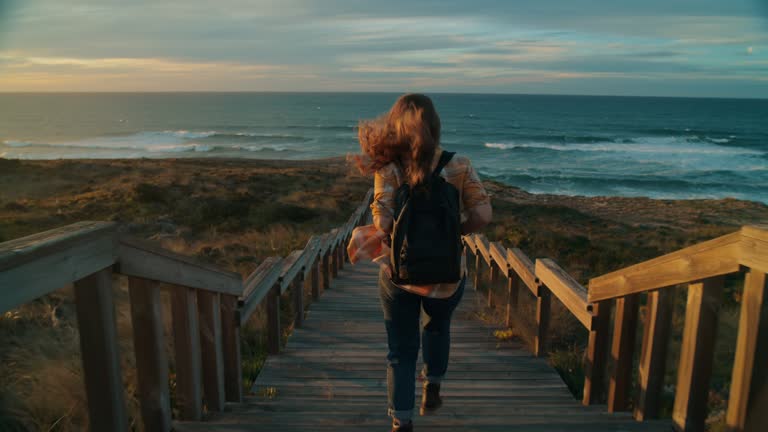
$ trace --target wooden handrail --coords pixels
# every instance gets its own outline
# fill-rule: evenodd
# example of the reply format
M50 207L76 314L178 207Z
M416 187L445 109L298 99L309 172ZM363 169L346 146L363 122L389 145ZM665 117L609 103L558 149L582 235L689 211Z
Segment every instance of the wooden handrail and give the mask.
M588 301L595 302L620 297L630 294L652 290L738 272L742 266L768 272L768 231L765 227L747 226L736 232L701 243L619 270L589 280L589 288Z
M30 301L113 265L116 261L114 242L115 224L107 222L81 222L6 242L0 244L0 313Z
M82 222L0 244L0 313L72 283L75 285L76 302L91 426L95 430L125 431L127 425L116 333L111 281L112 270L128 277L138 370L137 377L144 427L149 431L168 431L171 427L167 378L168 374L160 304L160 281L171 294L173 332L177 371L177 403L181 420L198 420L202 418L202 399L210 411L223 410L225 401L241 402L242 390L239 330L260 304L266 303L268 351L278 353L280 341L280 294L291 288L296 310L295 325L299 327L303 318L303 282L308 275L312 281L313 298L319 293L319 266L325 278L336 275L344 260L344 245L354 228L364 221L373 195L370 189L359 207L355 209L345 223L323 236L312 236L302 250L293 251L285 260L279 257L266 258L245 280L240 275L137 239L116 235L116 224L105 222Z
M552 260L548 259L536 259L535 272L539 279L587 329L592 330L593 326L592 305L587 302L587 290L576 281Z
M266 263L259 274L249 279L249 283L245 287L243 293L239 301L240 307L240 320L241 324L247 322L251 315L278 282L282 271L282 259L279 257L270 257L265 260Z
M241 295L243 282L240 275L171 251L157 247L144 241L121 236L118 243L118 261L117 272L126 276L130 276L199 289L233 295Z

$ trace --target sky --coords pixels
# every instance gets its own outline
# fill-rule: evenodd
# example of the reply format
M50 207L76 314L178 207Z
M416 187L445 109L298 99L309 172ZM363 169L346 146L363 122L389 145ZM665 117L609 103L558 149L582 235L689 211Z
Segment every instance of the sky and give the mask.
M372 1L350 0L0 0L0 92L24 91L392 91L728 97L768 97L768 0L380 0Z

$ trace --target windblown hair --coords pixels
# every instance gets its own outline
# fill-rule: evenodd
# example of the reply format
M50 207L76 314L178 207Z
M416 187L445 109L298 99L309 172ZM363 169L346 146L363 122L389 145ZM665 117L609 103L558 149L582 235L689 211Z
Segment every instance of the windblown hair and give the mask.
M413 186L420 184L430 175L432 159L439 144L441 125L439 117L430 98L421 94L406 94L399 98L387 113L373 120L360 121L358 136L362 153L355 158L358 167L363 174L371 174L392 162L397 163L403 170L408 182Z

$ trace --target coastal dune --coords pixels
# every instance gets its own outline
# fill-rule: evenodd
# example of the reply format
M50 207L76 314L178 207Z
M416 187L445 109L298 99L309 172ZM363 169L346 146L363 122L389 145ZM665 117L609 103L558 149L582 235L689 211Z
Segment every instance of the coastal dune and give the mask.
M210 159L165 159L25 161L0 159L0 242L83 220L117 221L122 231L246 275L268 256L285 255L305 244L310 235L326 231L344 221L371 185L371 179L362 177L341 158L306 161ZM710 200L658 200L646 198L589 197L534 194L496 182L485 181L494 204L494 221L485 232L487 237L524 250L531 257L551 257L579 281L737 230L741 225L768 221L768 205L732 199ZM71 293L67 288L5 314L0 320L0 346L9 347L0 353L0 429L48 429L55 423L58 430L79 430L87 418ZM566 310L558 302L553 303L551 361L575 393L579 392L577 375L585 338ZM725 388L729 369L724 363L731 352L738 313L738 289L729 286L722 316L723 326L713 380L716 394ZM264 355L257 326L243 332L244 376L246 382L256 376ZM133 361L126 289L121 285L116 298L123 359L129 372ZM515 337L528 341L525 321L516 326ZM489 310L484 318L499 323L501 311ZM135 398L128 403L133 415L139 415ZM129 373L127 389L136 392ZM676 316L674 326L679 328L681 317Z

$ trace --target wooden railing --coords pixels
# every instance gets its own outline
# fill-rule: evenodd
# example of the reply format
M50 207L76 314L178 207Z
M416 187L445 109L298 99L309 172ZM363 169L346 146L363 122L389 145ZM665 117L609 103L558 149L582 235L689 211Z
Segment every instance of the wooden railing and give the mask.
M718 313L725 275L745 273L735 357L733 364L726 420L729 431L766 430L766 424L758 424L768 413L768 309L764 303L768 265L768 228L747 226L736 232L589 280L588 291L550 259L537 259L535 265L519 249L506 249L498 242L489 243L483 235L464 236L466 250L475 255L475 288L479 284L484 266L489 268L491 285L502 275L507 278L507 326L518 311L518 296L521 285L527 287L536 298L536 328L533 350L537 356L545 355L552 294L558 299L589 332L584 368L583 404L588 405L602 401L606 377L608 381L607 405L610 412L629 410L632 385L635 336L639 324L638 309L643 294L647 310L638 369L638 388L634 400L634 415L637 420L658 418L672 317L672 288L681 284L688 284L686 312L673 412L673 422L677 430L704 431L716 335ZM607 359L609 351L613 364L608 377ZM489 288L488 299L491 304L493 293Z
M204 406L210 411L222 411L226 402L241 402L243 397L239 330L260 304L266 304L268 350L273 354L280 350L280 296L290 288L295 312L294 326L301 327L304 315L304 281L309 281L312 299L317 299L347 259L345 246L354 227L367 221L372 194L370 190L362 203L342 226L320 237L312 237L304 249L292 252L289 257L269 257L247 278L149 244L119 235L115 223L82 222L0 244L0 312L4 312L73 283L90 425L92 431L126 431L128 426L117 336L113 297L113 274L125 275L128 280L140 406L143 423L147 431L170 431L172 427L168 361L164 337L160 290L165 288L170 293L176 374L176 406L181 420L201 420Z

